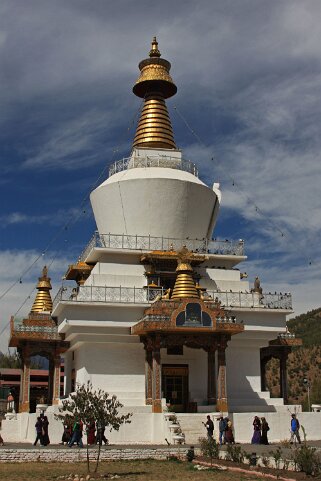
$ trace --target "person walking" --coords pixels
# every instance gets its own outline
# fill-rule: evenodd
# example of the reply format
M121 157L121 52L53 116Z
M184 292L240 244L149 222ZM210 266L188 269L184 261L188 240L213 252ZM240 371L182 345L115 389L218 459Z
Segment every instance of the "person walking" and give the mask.
M207 415L207 419L206 423L203 423L207 430L207 437L209 438L213 438L214 430L214 424L209 415Z
M71 439L72 433L72 428L71 421L65 418L63 426L63 432L62 439L60 444L63 445L64 445L64 443L68 444Z
M219 421L219 441L220 445L225 444L225 438L226 424L226 420L222 417L224 416L220 416Z
M301 443L301 441L299 433L300 424L298 418L297 420L296 414L292 414L291 417L291 437L290 441L292 445L296 440L297 440L300 445Z
M266 445L268 445L269 444L267 434L270 428L264 416L261 419L261 439L260 443Z
M96 437L95 434L96 428L95 421L92 420L87 426L86 424L87 441L88 445L94 445L96 441Z
M73 431L71 439L68 445L71 448L75 442L81 448L83 448L83 443L82 439L83 431L82 426L83 426L81 421L76 420L73 427Z
M49 422L47 416L42 413L40 417L41 417L42 427L43 445L46 446L50 444L50 441L48 432Z
M106 444L104 445L108 445L109 443L108 439L106 438L104 433L105 431L105 425L101 422L98 421L97 424L97 428L96 445L97 443L101 446L103 441Z
M229 444L233 444L236 442L234 441L233 428L232 422L227 416L225 419L226 426L225 433L225 443Z
M251 440L251 444L260 444L261 438L261 422L258 416L255 416L253 422L253 426L254 430L253 435Z
M37 420L35 425L36 433L36 438L34 443L32 444L35 446L36 446L38 441L40 442L40 446L44 446L43 441L43 427L41 417L37 417Z

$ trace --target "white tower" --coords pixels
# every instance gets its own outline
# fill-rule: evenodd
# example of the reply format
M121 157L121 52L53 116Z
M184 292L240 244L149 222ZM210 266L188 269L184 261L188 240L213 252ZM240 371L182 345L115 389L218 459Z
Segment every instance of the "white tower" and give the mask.
M119 234L170 238L175 239L210 239L218 212L221 195L217 186L211 189L198 179L197 168L192 162L184 160L181 152L175 144L170 120L164 100L174 95L177 89L169 74L170 62L161 58L156 38L154 38L149 56L139 64L141 74L133 89L134 93L145 100L133 145L131 156L116 163L111 169L112 176L91 193L91 201L99 233L104 234L112 233Z

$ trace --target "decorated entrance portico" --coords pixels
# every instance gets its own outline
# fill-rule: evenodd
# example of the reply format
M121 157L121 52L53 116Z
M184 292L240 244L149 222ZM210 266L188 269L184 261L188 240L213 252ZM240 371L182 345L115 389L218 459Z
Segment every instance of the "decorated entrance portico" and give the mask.
M177 275L173 291L169 290L163 297L158 299L145 311L142 319L132 327L131 332L135 335L139 335L145 349L145 382L146 404L151 404L154 412L162 412L162 388L161 384L162 374L161 349L180 348L184 346L195 349L203 349L207 354L207 405L215 405L218 411L228 411L228 402L226 388L226 361L225 350L232 335L242 332L244 328L242 324L237 322L235 318L222 308L220 302L204 295L204 290L194 284L193 277L193 270L190 263L194 256L184 247L178 252L172 252L172 257L176 257L178 264L176 271ZM182 398L179 404L185 410L194 410L196 406L191 406L190 399ZM182 386L182 396L188 396L188 390Z
M10 324L11 329L9 346L17 348L22 364L19 406L19 412L30 412L30 365L32 357L38 355L47 358L49 365L48 391L47 395L46 404L58 404L60 396L60 382L61 354L67 350L69 345L58 332L57 325L51 315L52 307L52 300L49 292L51 288L50 279L47 275L47 269L45 266L37 286L38 292L28 317L17 323L12 316Z

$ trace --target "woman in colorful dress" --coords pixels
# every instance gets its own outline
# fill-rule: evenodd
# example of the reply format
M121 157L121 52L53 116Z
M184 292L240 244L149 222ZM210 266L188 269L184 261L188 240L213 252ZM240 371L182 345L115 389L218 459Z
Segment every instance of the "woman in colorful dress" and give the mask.
M224 439L226 444L233 444L235 443L234 439L233 430L233 426L231 420L228 419L230 418L225 418L226 426Z
M254 430L251 442L251 444L260 444L261 440L261 422L258 416L256 416L254 417L253 426Z
M95 421L92 420L86 427L87 431L87 441L88 445L93 445L96 443L96 439L95 432L96 428Z

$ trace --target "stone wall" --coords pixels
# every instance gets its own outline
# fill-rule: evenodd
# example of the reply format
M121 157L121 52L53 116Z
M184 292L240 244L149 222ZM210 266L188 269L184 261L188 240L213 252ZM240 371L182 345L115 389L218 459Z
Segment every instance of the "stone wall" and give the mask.
M45 448L23 449L10 449L3 446L0 450L0 463L13 462L13 463L32 462L86 462L86 449L73 448L59 449ZM188 449L187 446L173 446L166 448L138 448L140 447L121 449L102 449L100 457L101 461L116 460L154 459L164 460L169 456L185 456ZM98 449L90 449L89 454L90 460L95 461L97 456Z

